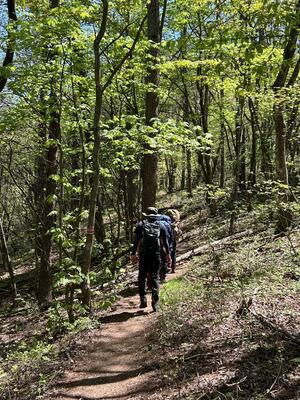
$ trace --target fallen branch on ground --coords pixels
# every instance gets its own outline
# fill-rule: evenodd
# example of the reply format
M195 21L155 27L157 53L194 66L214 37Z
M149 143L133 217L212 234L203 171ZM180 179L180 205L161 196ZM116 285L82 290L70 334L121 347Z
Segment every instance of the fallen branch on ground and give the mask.
M249 313L263 325L279 334L285 339L289 340L298 345L300 345L300 337L297 336L292 334L282 327L276 323L274 323L271 319L266 316L262 314L257 312L254 308L254 310L249 309Z
M212 242L208 244L203 245L193 249L183 254L177 258L177 262L181 262L182 261L190 258L196 255L199 255L204 253L208 251L213 247L216 251L217 248L229 243L237 239L243 238L243 237L252 235L258 232L251 229L249 229L242 232L240 232Z
M255 307L255 299L258 289L256 289L253 294L247 301L243 298L236 312L237 317L245 317L248 313L258 321L264 326L280 335L285 339L289 340L298 345L300 345L300 337L290 333L284 328L277 323L272 321L270 318L257 311Z

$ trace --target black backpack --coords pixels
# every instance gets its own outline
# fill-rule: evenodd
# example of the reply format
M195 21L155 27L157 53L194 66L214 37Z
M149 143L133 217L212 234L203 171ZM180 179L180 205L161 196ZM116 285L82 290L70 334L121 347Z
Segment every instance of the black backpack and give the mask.
M152 253L159 252L160 250L160 233L161 227L159 221L151 221L145 220L144 222L143 220L142 231L142 253Z

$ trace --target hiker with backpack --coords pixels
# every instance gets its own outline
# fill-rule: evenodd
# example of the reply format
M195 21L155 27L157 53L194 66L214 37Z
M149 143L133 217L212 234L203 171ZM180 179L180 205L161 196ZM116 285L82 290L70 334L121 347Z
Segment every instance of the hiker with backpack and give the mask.
M159 298L159 274L161 263L161 252L163 248L166 253L167 262L171 264L170 250L167 238L167 233L165 227L159 220L160 217L156 208L152 207L148 207L146 211L143 215L144 219L138 223L135 233L135 238L132 250L131 256L133 264L139 260L139 268L138 281L140 300L140 308L147 308L146 285L146 279L149 272L150 278L150 283L152 294L152 305L153 311L156 311Z
M176 264L176 250L177 244L182 233L180 221L180 214L178 210L174 209L169 209L166 211L166 215L170 217L171 221L172 235L173 241L171 249L171 257L172 261L171 266L171 272L175 274Z
M172 228L171 223L172 225L171 219L170 217L164 214L160 214L160 216L159 220L164 226L166 231L168 244L169 244L170 251L170 255L172 254L173 242ZM160 281L162 284L165 280L167 273L171 271L171 270L168 265L166 257L166 253L165 253L162 248L161 255L161 260L160 277Z

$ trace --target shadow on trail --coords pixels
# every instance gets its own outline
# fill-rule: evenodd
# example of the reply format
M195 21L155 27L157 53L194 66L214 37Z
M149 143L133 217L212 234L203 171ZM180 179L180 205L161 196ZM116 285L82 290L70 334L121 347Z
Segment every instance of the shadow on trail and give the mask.
M150 314L150 312L149 311L137 310L139 311L131 312L122 312L118 314L114 314L110 315L100 318L100 322L104 324L113 323L117 323L124 322L132 318L134 318L144 316Z
M137 377L145 373L149 372L157 366L154 363L153 367L143 367L135 369L130 371L114 373L115 372L101 372L105 375L107 373L111 375L105 376L99 376L91 378L81 379L67 383L63 383L59 386L63 389L55 395L55 398L71 399L92 400L102 400L125 399L132 399L132 396L150 393L155 390L155 386L148 383L143 383L138 386L135 390L127 392L120 394L109 395L96 397L85 397L81 394L79 395L67 393L64 393L63 388L68 389L93 386L118 383L125 380Z
M59 396L63 396L64 400L70 399L87 400L115 400L119 399L124 400L128 400L133 399L132 395L133 396L150 393L153 390L145 390L145 388L141 390L139 390L133 391L125 394L108 396L100 397L85 397L81 395L73 395L69 394L67 395L63 393L58 393L58 395L54 398L59 398Z
M102 375L95 377L83 379L76 380L71 382L62 383L60 386L66 388L71 388L83 386L102 385L104 384L115 383L132 378L136 377L141 374L145 372L146 372L145 368L136 368L138 369L123 372L116 374L114 372L110 372L109 375Z

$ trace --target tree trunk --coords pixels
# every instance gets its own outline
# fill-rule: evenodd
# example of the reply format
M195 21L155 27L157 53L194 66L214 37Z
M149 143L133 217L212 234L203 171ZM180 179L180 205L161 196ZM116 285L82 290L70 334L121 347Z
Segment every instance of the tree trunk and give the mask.
M3 72L0 71L0 93L2 92L7 82L7 72L4 68L9 66L13 63L14 53L14 42L13 35L10 29L8 29L7 38L7 47L5 57L3 63ZM13 23L13 22L17 21L17 19L15 7L15 0L7 0L7 7L9 24Z
M287 167L286 144L286 125L284 119L284 101L281 97L281 89L285 87L288 74L291 62L295 54L298 36L298 32L300 27L300 0L298 0L295 9L295 14L289 33L283 55L283 60L280 69L273 85L273 90L275 94L275 102L273 108L273 117L275 126L276 142L276 178L279 184L280 184L278 198L278 216L276 228L276 233L285 232L292 222L292 214L288 205L290 196Z
M186 150L187 164L187 190L189 197L191 197L193 196L192 189L192 173L191 156L191 151L189 148Z
M225 137L226 133L225 129L224 112L224 90L222 87L220 95L221 99L220 122L220 170L220 179L219 184L220 188L224 188L225 182Z
M186 185L186 149L183 145L182 148L181 168L181 175L180 190L184 190Z
M272 166L271 153L271 142L269 134L269 132L271 129L271 122L268 120L262 123L262 126L260 132L260 147L261 165L260 170L266 180L268 180L272 178L273 170Z
M249 102L250 118L251 122L252 138L252 144L251 153L250 164L249 185L252 188L256 183L257 158L257 140L258 122L257 118L256 109L252 99L250 98L249 97Z
M52 284L51 257L52 242L51 235L51 231L55 226L55 218L54 214L55 206L55 196L57 187L56 180L52 177L57 175L58 169L58 163L57 159L58 149L58 144L61 134L60 129L60 107L55 88L55 83L52 79L50 83L51 91L48 103L49 111L49 118L48 137L49 143L46 148L45 175L45 199L42 217L42 222L40 244L41 248L40 257L40 263L38 280L37 295L39 304L42 309L49 307L52 301ZM50 8L53 9L59 7L59 0L50 0ZM55 57L55 51L51 51L49 55L49 63Z
M240 95L237 100L237 110L235 120L236 125L235 128L235 132L236 136L235 141L235 157L233 169L233 175L234 179L231 196L231 202L232 210L231 214L229 231L229 235L233 234L235 230L235 223L237 215L237 210L238 190L240 183L240 178L241 156L241 141L243 126L242 127L243 118L244 98Z
M94 140L94 144L92 157L93 169L92 187L89 202L88 220L86 238L82 258L82 263L81 270L84 277L84 280L82 284L82 303L88 312L91 310L91 299L89 275L91 260L95 223L96 208L98 193L98 189L100 173L100 167L99 158L101 141L100 128L100 120L102 112L103 100L103 92L104 90L100 80L101 67L100 64L100 43L105 33L108 15L108 0L102 0L103 6L102 20L100 29L94 41L94 74L96 98L94 110L93 126Z
M60 136L60 115L58 111L58 100L53 89L50 97L52 101L51 105L49 129L49 134L48 138L50 143L46 151L45 180L45 198L42 221L40 244L41 248L40 259L40 263L37 294L40 307L42 308L47 308L50 304L52 300L52 282L51 259L50 261L52 244L51 231L55 226L55 217L53 214L55 207L56 181L52 177L57 175L58 169L57 155L58 151L58 143Z
M147 4L147 20L148 24L147 35L148 40L154 45L149 48L147 71L146 84L151 85L151 89L146 92L146 124L149 126L153 125L153 120L159 117L159 96L157 92L159 84L159 70L157 67L159 52L158 44L160 43L160 32L161 28L160 24L159 5L159 0L150 0ZM142 210L145 210L148 206L155 206L157 186L157 169L158 157L156 152L152 152L151 154L144 154L141 167L142 189Z
M130 223L130 239L132 242L133 234L133 230L135 223L135 219L136 219L138 215L138 211L137 207L138 203L138 186L137 182L139 178L139 176L138 171L134 170L130 170L127 174L127 186L128 208L128 212Z
M290 197L289 192L288 172L287 168L286 159L286 127L284 119L283 106L282 104L274 104L273 113L273 117L275 125L276 139L276 179L280 184L278 198L278 216L276 228L276 233L284 232L291 225L292 219L292 214L290 209L287 205Z
M166 156L165 159L166 166L168 178L168 185L167 190L168 188L168 193L173 193L175 190L175 186L176 174L177 164L175 160L172 156Z
M9 273L10 279L13 298L17 297L17 291L14 273L7 245L6 240L5 234L3 226L2 220L0 217L0 233L1 251L3 258L4 269L8 271Z

